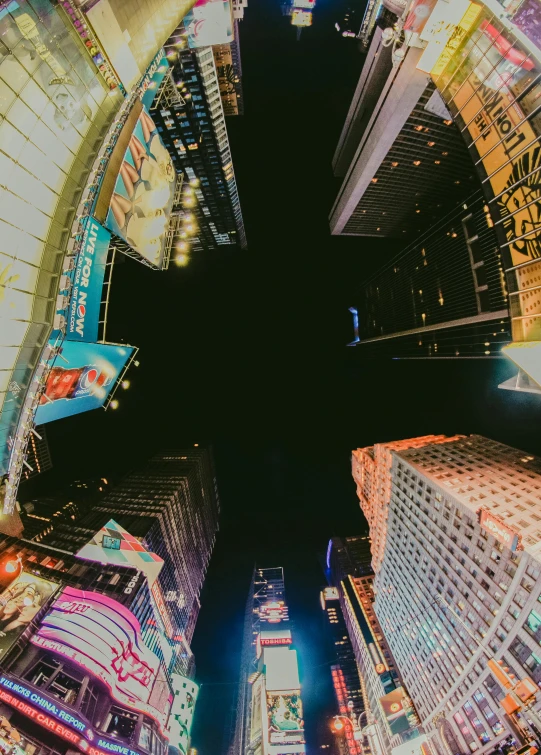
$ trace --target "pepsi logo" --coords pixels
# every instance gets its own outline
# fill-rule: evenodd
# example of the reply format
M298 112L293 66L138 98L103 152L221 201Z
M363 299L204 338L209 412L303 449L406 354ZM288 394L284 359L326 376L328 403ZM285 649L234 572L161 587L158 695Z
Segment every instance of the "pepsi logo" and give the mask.
M83 318L85 317L86 313L86 308L84 305L80 304L79 304L77 308L77 316Z
M90 368L84 375L80 386L84 389L90 388L97 380L99 376L99 371L94 368Z

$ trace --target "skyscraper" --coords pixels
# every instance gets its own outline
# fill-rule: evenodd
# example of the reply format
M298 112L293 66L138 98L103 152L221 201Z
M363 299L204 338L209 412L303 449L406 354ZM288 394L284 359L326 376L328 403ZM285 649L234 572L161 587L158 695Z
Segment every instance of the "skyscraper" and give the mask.
M386 463L378 468L387 493L384 497L366 488L360 501L371 517L371 533L375 548L375 613L404 683L420 716L422 727L437 752L491 752L510 737L526 742L539 736L539 709L537 681L541 679L539 648L541 613L536 609L541 592L539 549L541 534L537 505L541 488L541 459L480 436L458 437L451 439L418 439L385 449ZM367 476L358 474L363 463L354 457L357 483Z
M185 175L184 195L176 226L172 230L178 250L187 247L195 251L237 243L242 247L246 246L245 230L230 149L217 69L212 47L201 47L197 49L185 49L178 47L184 40L184 27L180 26L166 45L174 83L173 91L165 90L156 99L152 112L163 140L173 158L177 171ZM230 73L234 79L240 75L231 69ZM234 53L229 50L228 58Z
M119 548L114 532L106 532L111 521L128 532L129 537L138 539L144 547L165 562L152 588L153 599L165 617L167 642L171 649L170 665L184 675L193 668L193 657L189 646L192 638L200 607L200 594L218 530L219 499L211 451L200 446L158 454L139 470L129 475L93 507L91 511L73 526L59 524L43 539L43 543L75 553L91 542L102 543L105 536L109 548Z
M285 595L283 568L261 568L255 567L247 599L235 726L231 744L228 751L230 755L282 755L305 752L304 726L298 663Z

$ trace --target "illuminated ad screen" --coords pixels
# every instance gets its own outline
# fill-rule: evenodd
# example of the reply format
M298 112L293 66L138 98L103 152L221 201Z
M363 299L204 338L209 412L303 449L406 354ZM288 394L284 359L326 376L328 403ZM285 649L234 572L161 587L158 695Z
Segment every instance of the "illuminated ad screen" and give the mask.
M535 112L541 95L541 84L535 82L540 73L539 65L499 22L478 5L471 4L433 69L432 76L449 108L466 128L474 148L478 154L495 200L490 207L499 214L505 243L503 249L509 258L506 268L540 257L541 215L541 151L539 141L539 119L526 117Z
M518 11L512 17L513 22L537 47L541 49L541 25L539 20L541 11L539 3L539 0L523 0Z
M57 357L48 375L44 394L41 398L35 417L36 424L43 424L72 415L101 407L104 403L133 352L133 347L110 344L76 342L65 340L61 348L61 358Z
M32 641L37 646L54 652L72 660L104 682L116 700L153 717L162 727L167 722L169 707L162 698L163 689L154 690L159 673L160 662L157 656L144 645L139 623L132 613L118 602L101 594L66 587L42 622ZM161 687L166 683L162 680Z
M153 121L144 108L137 119L117 176L104 225L123 240L135 251L152 265L160 269L164 260L164 248L171 209L173 204L176 174L170 154L164 146Z
M269 741L270 745L283 744L303 744L305 740L302 701L298 691L285 692L278 694L267 691L267 708Z
M315 6L315 0L295 0L294 7L297 8L304 9L313 10Z
M230 43L234 39L232 18L230 2L221 0L197 0L194 6L186 15L183 21L187 34L189 48L196 48L213 45Z
M79 558L105 564L115 564L125 566L132 566L144 573L151 588L163 567L163 559L146 549L137 538L131 535L111 518L96 534L89 542L80 549L76 555Z
M416 725L416 721L410 720L409 709L405 703L406 699L403 687L399 687L381 698L380 699L380 704L390 730L393 735L405 732L412 727Z
M7 652L26 629L47 600L51 597L58 587L58 583L43 579L23 571L16 579L0 596L0 659L4 657Z
M165 51L161 49L156 56L149 67L139 86L141 93L141 100L144 107L149 110L156 96L158 89L169 69L169 64L166 57Z
M263 604L259 607L260 622L264 623L273 624L277 624L288 619L288 610L284 601L269 601Z
M67 322L61 322L65 328L65 337L70 340L77 340L90 342L97 341L103 285L109 246L111 234L105 229L92 217L87 217L84 222L82 248L76 260L74 269L64 274L61 280L60 289L71 295L68 311Z
M299 689L300 685L298 669L297 652L291 648L285 647L266 647L263 651L263 658L265 666L266 685L267 691L274 691L294 689Z
M169 726L170 746L177 748L182 755L186 755L188 751L191 730L199 687L191 680L183 676L176 674L172 674L172 681L174 696Z
M291 22L294 26L305 27L311 26L312 22L312 12L302 9L294 8L292 14L291 18Z
M291 631L287 629L281 630L263 630L260 634L259 639L261 647L272 646L291 645L292 643Z

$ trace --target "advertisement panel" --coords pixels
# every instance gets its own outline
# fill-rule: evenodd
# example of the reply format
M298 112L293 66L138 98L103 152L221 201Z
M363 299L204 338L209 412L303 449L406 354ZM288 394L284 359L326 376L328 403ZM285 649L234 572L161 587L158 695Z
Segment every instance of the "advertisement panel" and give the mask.
M412 713L411 706L403 688L399 687L391 692L380 698L380 704L384 715L392 735L403 733L416 725L416 721L412 720L417 717Z
M291 645L292 643L291 631L287 629L281 630L265 630L260 632L259 640L261 647L270 646Z
M161 140L156 126L148 113L143 108L136 122L120 167L105 220L105 226L122 239L142 257L155 267L161 268L164 261L164 248L171 209L173 203L176 175L171 157Z
M168 61L164 50L160 49L145 74L139 86L140 96L144 107L148 111L153 103L158 89L169 69Z
M261 623L276 624L288 619L288 609L284 601L269 601L259 606L259 614Z
M518 342L512 343L502 349L502 352L508 357L535 382L541 386L541 341L529 341L527 342Z
M61 283L61 290L71 291L71 297L68 309L66 328L66 338L70 340L77 340L89 342L96 341L98 337L98 327L104 277L111 234L105 229L92 217L87 217L84 222L83 238L81 251L78 256L73 270L64 274Z
M133 347L110 344L90 343L65 340L61 348L61 358L57 357L48 377L44 394L41 399L35 417L36 424L43 424L69 416L101 407L104 403L133 352Z
M188 44L190 48L197 48L219 44L226 44L232 42L234 38L231 8L228 0L197 0L194 6L186 15L183 22L187 33Z
M269 744L282 744L287 745L305 743L302 701L300 695L296 690L279 694L267 693L267 709L269 740Z
M288 647L265 647L263 651L263 660L265 665L266 687L268 691L277 691L295 689L299 689L300 685L298 669L297 651Z
M306 27L311 26L312 22L312 12L299 8L293 8L291 16L291 21L292 25L300 27Z
M437 0L413 0L408 13L404 26L404 31L420 34L424 29L429 18L436 5Z
M170 746L176 749L183 755L187 755L189 747L191 731L199 687L191 680L181 675L173 673L171 678L173 687L174 697L171 713L171 717L169 725Z
M89 542L80 549L76 555L79 558L104 564L115 564L125 566L132 566L139 571L143 572L147 578L150 588L154 584L163 566L163 559L147 550L138 539L131 535L111 518L95 535Z
M479 518L480 526L494 536L494 538L512 551L516 551L520 543L520 535L511 527L506 524L498 517L487 510L480 510Z
M73 660L102 681L117 701L151 716L162 726L167 722L169 710L166 706L159 709L149 702L158 676L161 661L144 644L139 623L133 614L118 602L101 594L66 587L42 621L37 633L31 638L32 643Z
M250 736L251 742L261 734L263 726L262 712L263 682L263 678L259 677L254 684L252 688L251 718L250 725Z
M432 75L450 107L455 110L467 130L480 160L495 199L494 205L501 218L509 260L507 267L522 264L540 256L541 220L539 210L539 198L541 194L541 150L534 120L526 120L526 115L535 110L541 91L541 85L530 86L539 74L538 65L520 46L512 36L476 5L460 23L433 70Z
M45 603L54 593L58 587L58 583L41 578L29 573L21 572L14 582L0 594L0 660L4 657Z

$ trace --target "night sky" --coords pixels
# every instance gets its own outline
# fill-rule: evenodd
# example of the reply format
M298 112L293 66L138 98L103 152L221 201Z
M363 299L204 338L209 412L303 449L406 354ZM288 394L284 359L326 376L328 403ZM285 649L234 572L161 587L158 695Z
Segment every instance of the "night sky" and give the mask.
M353 447L430 433L480 433L540 454L541 399L499 390L496 385L514 372L506 361L387 361L363 363L357 350L344 347L352 338L350 305L361 280L398 250L392 243L373 239L330 238L326 219L339 186L331 172L331 159L363 61L354 43L335 33L332 0L319 0L313 27L304 31L299 43L277 0L251 0L240 29L246 116L227 120L249 247L245 252L226 247L193 260L189 266L156 273L130 260L115 268L107 340L139 345L140 367L131 371L131 389L121 393L117 412L98 411L48 425L55 470L42 481L43 489L84 474L118 477L160 448L213 442L223 514L219 536L202 599L202 608L193 645L202 689L195 721L193 743L201 755L220 755L237 678L244 607L253 565L285 567L289 603L300 653L309 753L321 745L317 732L333 698L328 667L332 659L322 637L322 615L318 599L324 578L316 557L332 535L359 534L365 526L356 497L348 460Z

